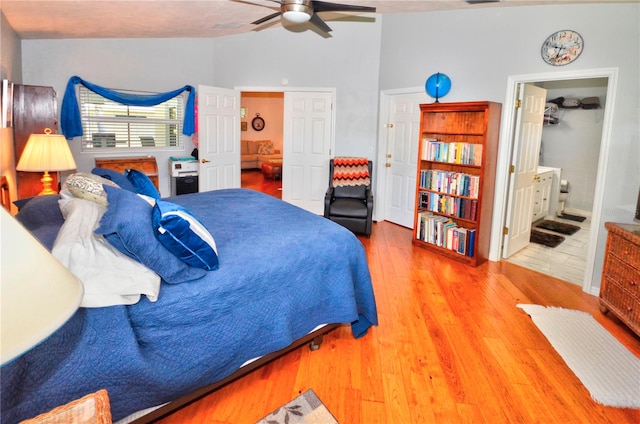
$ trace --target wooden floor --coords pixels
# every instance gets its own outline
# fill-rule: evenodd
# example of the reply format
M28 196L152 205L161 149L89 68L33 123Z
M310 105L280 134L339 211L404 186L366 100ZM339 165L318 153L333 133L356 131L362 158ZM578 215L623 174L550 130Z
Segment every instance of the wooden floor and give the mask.
M367 252L381 323L361 339L353 339L349 327L342 327L327 335L319 351L303 347L208 396L163 420L163 424L181 423L236 424L253 423L307 389L312 388L341 424L409 423L640 423L640 410L605 407L596 403L524 312L515 306L520 303L560 306L589 312L636 355L640 356L640 339L618 321L599 313L597 298L583 293L579 287L506 262L487 263L473 269L411 245L411 230L387 222L375 223L370 239L360 238Z
M241 187L259 191L281 199L282 197L282 183L281 179L269 179L265 178L260 169L246 169L241 171Z

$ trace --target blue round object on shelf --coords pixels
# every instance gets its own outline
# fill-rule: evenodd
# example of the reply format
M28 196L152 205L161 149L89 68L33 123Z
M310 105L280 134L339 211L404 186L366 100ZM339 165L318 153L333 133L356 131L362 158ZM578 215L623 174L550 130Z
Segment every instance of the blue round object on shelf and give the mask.
M439 98L445 96L450 91L451 87L451 81L449 77L445 74L441 73L437 73L430 76L427 80L425 84L425 90L430 96L435 98L437 103Z

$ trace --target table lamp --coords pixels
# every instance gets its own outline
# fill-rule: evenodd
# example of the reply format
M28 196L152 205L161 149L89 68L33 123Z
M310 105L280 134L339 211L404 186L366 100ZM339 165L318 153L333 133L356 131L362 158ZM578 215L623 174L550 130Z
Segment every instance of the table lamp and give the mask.
M16 220L5 210L0 207L0 226L2 230L0 249L0 339L0 365L3 365L26 352L47 338L65 323L75 312L79 306L83 296L84 290L82 283L65 267Z
M76 169L76 165L67 141L63 135L59 134L52 134L52 130L46 127L43 134L31 134L18 163L15 170L30 172L45 172L41 180L43 187L43 191L38 195L57 194L51 187L52 179L48 171L63 171Z

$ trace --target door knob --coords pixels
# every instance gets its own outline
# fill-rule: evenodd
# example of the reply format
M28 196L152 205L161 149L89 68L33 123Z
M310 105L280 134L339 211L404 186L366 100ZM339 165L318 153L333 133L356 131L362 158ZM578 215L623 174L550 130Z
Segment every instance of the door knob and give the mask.
M386 167L391 167L392 165L392 164L388 162L386 163L385 164Z
M201 159L201 163L208 163L211 161L206 159L202 158L204 159Z
M393 123L389 123L391 124L388 124L388 128L394 128L394 127Z
M391 158L392 156L389 152L386 156L387 158Z

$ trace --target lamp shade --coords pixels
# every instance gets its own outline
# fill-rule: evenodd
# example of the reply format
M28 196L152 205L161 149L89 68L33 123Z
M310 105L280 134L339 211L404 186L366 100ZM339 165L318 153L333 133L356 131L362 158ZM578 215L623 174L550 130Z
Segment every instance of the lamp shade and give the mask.
M46 128L44 134L31 134L29 138L16 168L19 171L35 172L56 171L63 171L76 169L76 165L67 141L63 135L57 134L52 134L50 129Z
M4 209L0 208L0 224L2 231L0 250L0 311L1 315L0 326L1 343L0 348L0 364L4 364L21 355L47 338L67 321L76 311L82 299L84 291L82 283L13 218Z
M76 165L66 139L63 135L53 134L50 128L46 128L44 134L31 134L29 138L16 168L18 171L35 172L45 172L41 180L44 189L38 195L56 194L52 187L53 178L49 175L49 171L62 171L75 169Z

